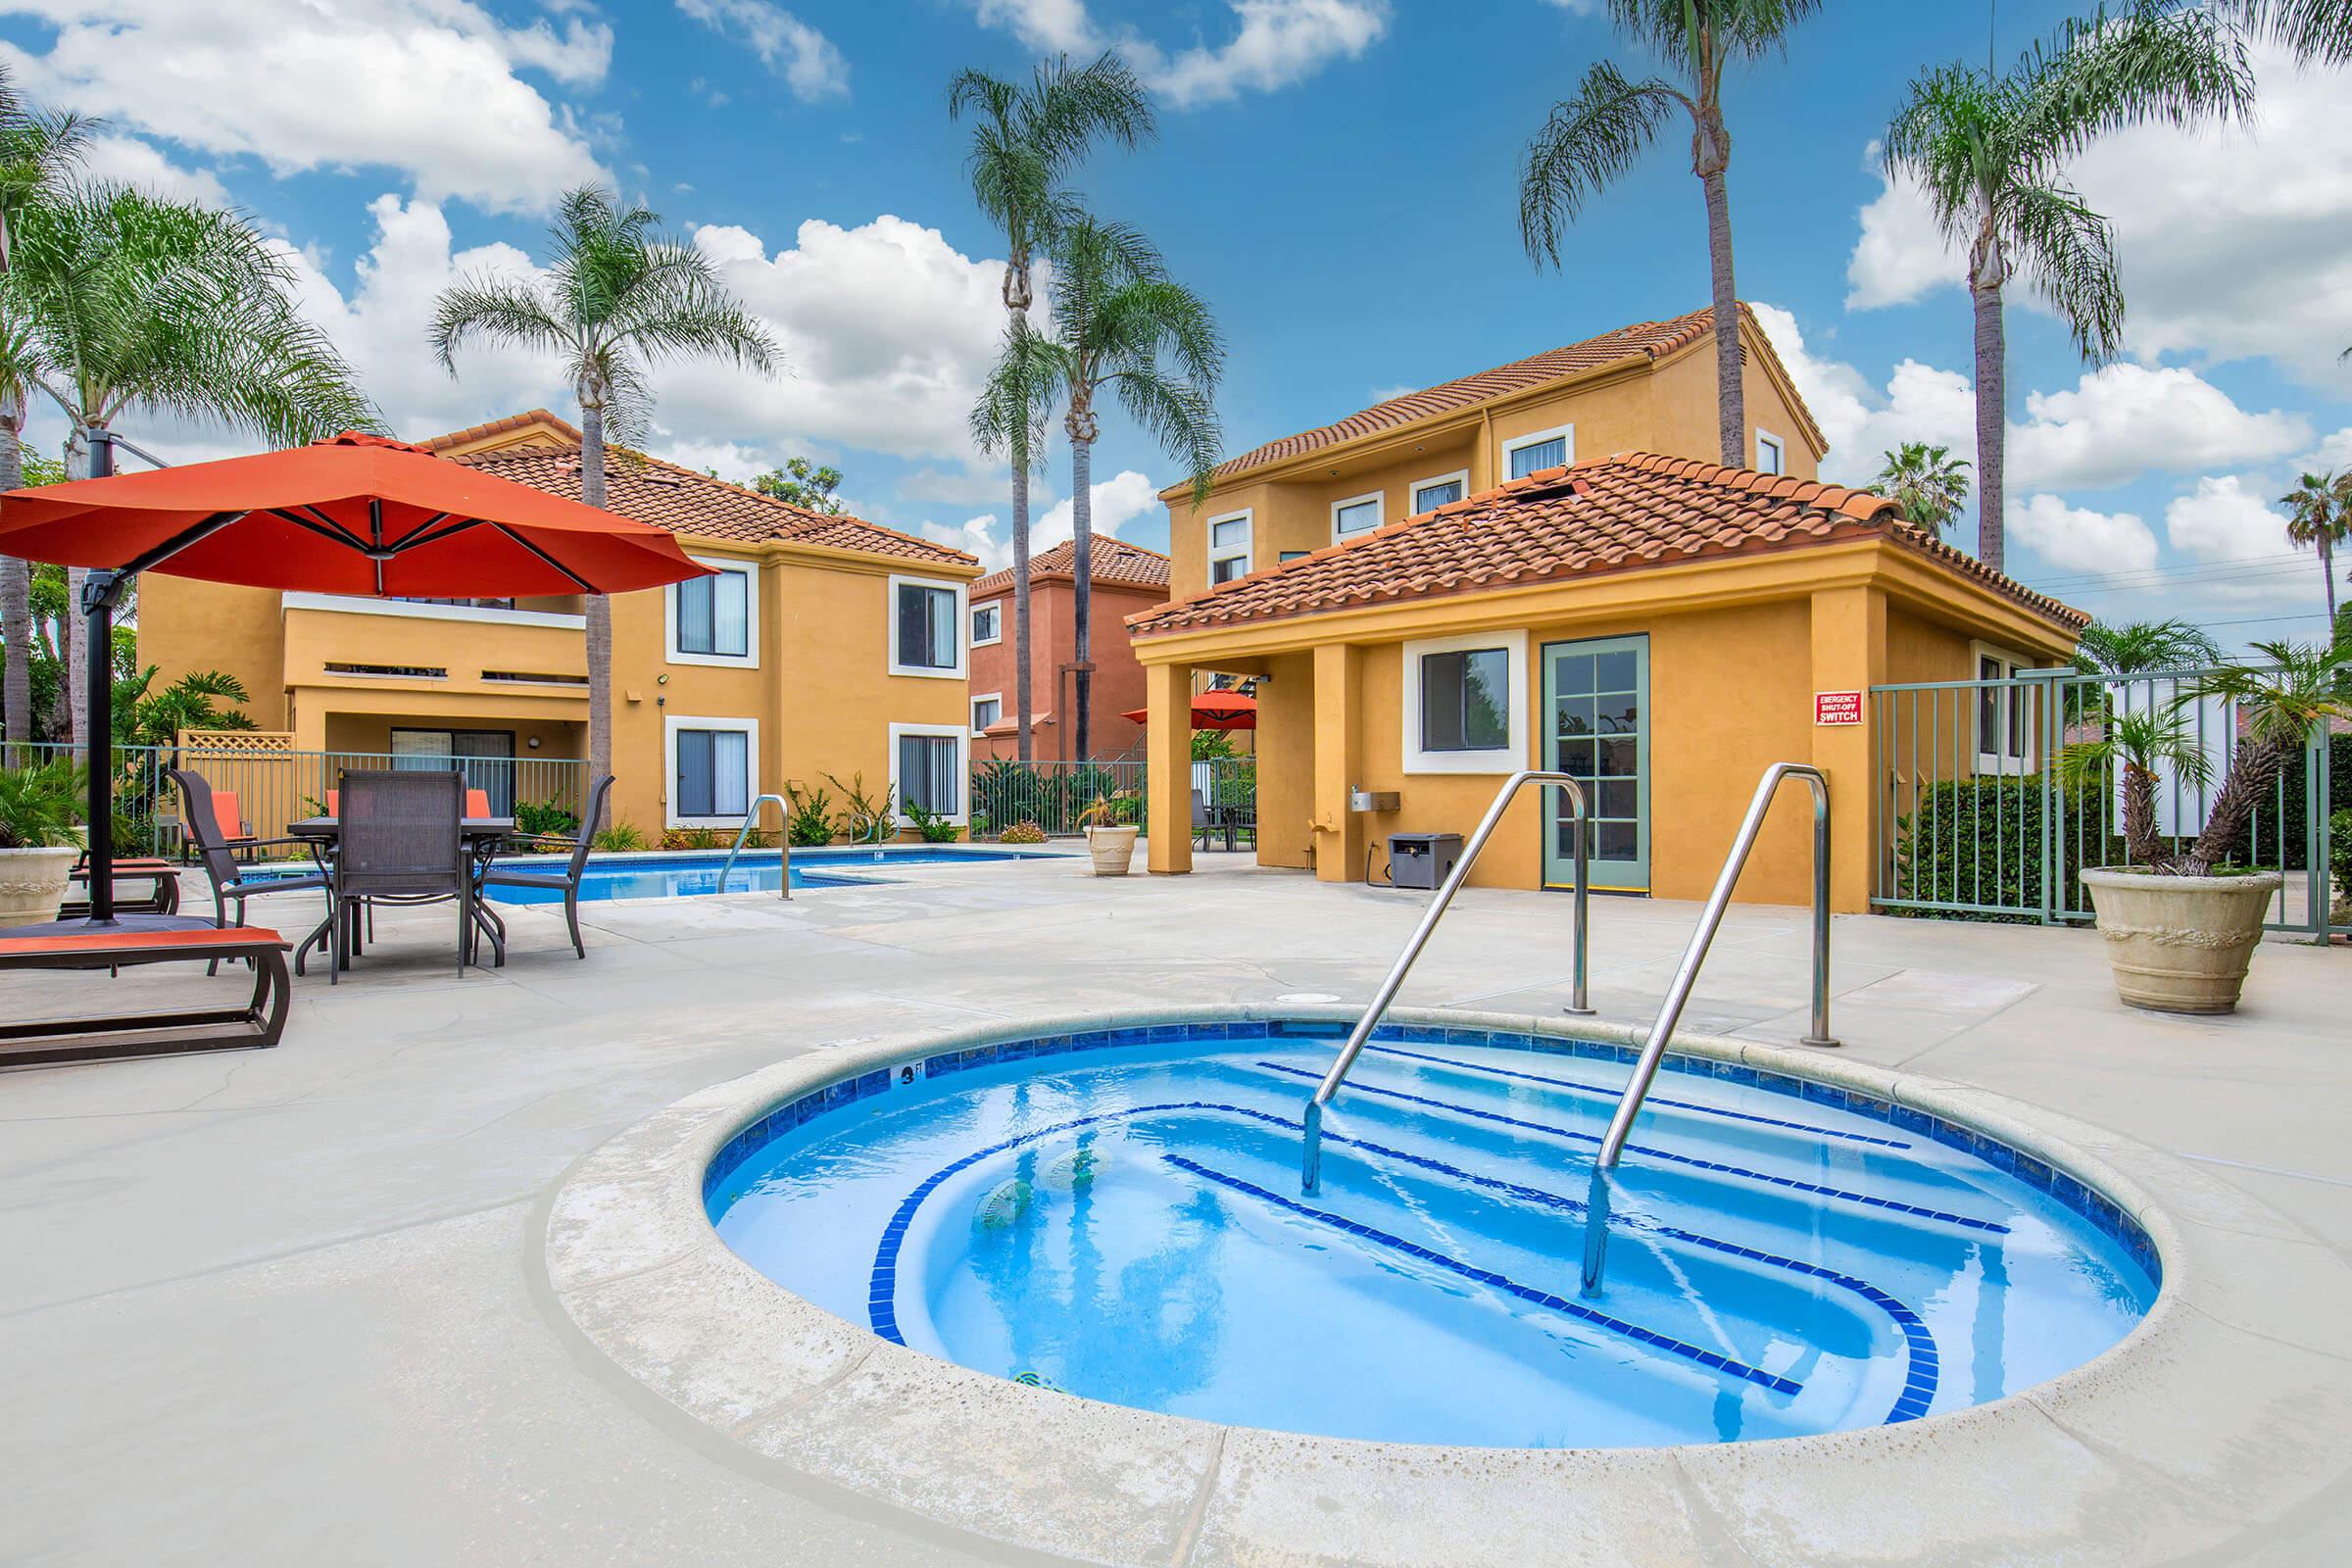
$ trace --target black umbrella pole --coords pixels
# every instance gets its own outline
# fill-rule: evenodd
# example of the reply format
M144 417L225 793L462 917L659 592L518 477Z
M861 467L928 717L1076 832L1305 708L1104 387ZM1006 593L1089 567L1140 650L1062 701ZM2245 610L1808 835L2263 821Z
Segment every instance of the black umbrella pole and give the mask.
M113 712L112 643L113 613L121 594L121 579L115 571L99 569L85 575L81 607L85 615L85 740L87 747L87 817L86 836L90 922L110 924L114 921L112 761ZM88 430L91 477L106 477L114 472L112 439L104 429Z

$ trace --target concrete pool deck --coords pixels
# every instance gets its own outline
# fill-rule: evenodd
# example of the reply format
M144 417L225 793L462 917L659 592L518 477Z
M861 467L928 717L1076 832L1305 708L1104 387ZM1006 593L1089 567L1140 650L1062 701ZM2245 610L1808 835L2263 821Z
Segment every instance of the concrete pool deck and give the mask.
M1030 1560L830 1490L783 1488L724 1436L693 1427L576 1339L547 1288L537 1243L550 1196L570 1168L622 1129L681 1097L825 1043L1079 1010L1365 996L1420 909L1420 898L1253 871L1211 855L1193 878L1093 882L1068 861L906 870L889 886L583 907L591 958L573 960L557 914L517 908L509 968L452 976L445 919L430 910L381 917L377 946L341 987L307 979L278 1051L0 1074L0 1371L12 1417L0 1434L12 1499L0 1513L0 1562L946 1562ZM2224 1205L2242 1195L2279 1212L2289 1259L2240 1288L2302 1302L2314 1329L2340 1336L2352 1310L2340 1288L2352 1251L2352 955L2273 943L2258 955L2246 1011L2223 1020L2156 1019L2115 1005L2095 935L1851 917L1838 921L1835 1021L1849 1059L1984 1087L2188 1157ZM2279 1345L2321 1372L2290 1438L2335 1479L2275 1506L2224 1475L2170 1481L2189 1515L2253 1519L2214 1560L2291 1564L2352 1560L2352 1411L2337 1395L2352 1355ZM1534 894L1466 894L1404 994L1405 1004L1551 1014L1565 998L1567 903ZM1806 939L1801 910L1736 909L1688 1018L1690 1029L1772 1041L1802 1032ZM1592 999L1605 1020L1645 1021L1695 911L1688 905L1596 901ZM1770 1532L1691 1489L1703 1561L1774 1560ZM2165 1560L2140 1521L2117 1519L2105 1551L2093 1521L2082 1561ZM74 1005L57 976L20 976L0 985L0 1016ZM1903 1506L1856 1475L1854 1521Z

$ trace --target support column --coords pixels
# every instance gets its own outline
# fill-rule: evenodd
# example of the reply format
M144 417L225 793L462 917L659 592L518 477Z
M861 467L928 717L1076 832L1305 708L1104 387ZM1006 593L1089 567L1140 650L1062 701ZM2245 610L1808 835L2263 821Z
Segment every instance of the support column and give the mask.
M1148 809L1148 870L1159 874L1185 874L1192 870L1191 764L1192 668L1182 663L1149 663L1144 666L1147 690L1147 729L1146 744Z
M1823 724L1811 713L1812 761L1829 778L1833 823L1831 903L1837 912L1867 912L1873 867L1880 849L1879 794L1873 774L1869 691L1886 680L1886 612L1884 595L1874 588L1855 586L1822 590L1811 595L1811 659L1813 693L1861 692L1860 723Z
M1365 817L1348 809L1348 792L1357 783L1362 763L1361 691L1364 650L1348 644L1322 644L1313 649L1314 762L1311 795L1314 829L1314 863L1317 880L1346 883L1364 875Z

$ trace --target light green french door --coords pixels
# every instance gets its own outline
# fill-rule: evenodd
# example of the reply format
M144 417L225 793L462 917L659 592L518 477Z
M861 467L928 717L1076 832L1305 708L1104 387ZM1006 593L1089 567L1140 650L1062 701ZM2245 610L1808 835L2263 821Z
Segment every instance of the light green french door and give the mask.
M1584 784L1594 819L1590 862L1591 886L1596 891L1648 892L1650 883L1650 793L1647 637L1636 636L1545 644L1543 649L1544 766L1568 773ZM1550 887L1573 887L1573 820L1559 792L1544 791L1545 799L1557 802L1544 849L1544 883Z

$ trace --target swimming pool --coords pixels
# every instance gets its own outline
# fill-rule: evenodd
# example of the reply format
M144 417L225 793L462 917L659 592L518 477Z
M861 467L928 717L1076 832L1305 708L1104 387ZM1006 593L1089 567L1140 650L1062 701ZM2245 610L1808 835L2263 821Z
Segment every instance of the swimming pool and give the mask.
M894 867L1058 858L1056 852L990 848L908 845L797 850L792 855L792 889L855 886L888 879L870 874ZM707 855L592 856L585 866L579 895L582 902L707 895L720 893L719 876L727 856L715 853ZM777 892L779 885L779 858L775 850L747 850L738 858L723 892ZM558 890L494 886L487 891L491 899L508 904L562 903ZM541 862L535 858L507 862L528 870Z
M1865 1095L1700 1056L1670 1056L1620 1169L1609 1278L1599 1298L1577 1295L1585 1177L1631 1054L1625 1048L1486 1029L1396 1026L1379 1034L1328 1116L1321 1190L1298 1190L1299 1107L1335 1051L1341 1024L1217 1019L992 1044L836 1083L778 1105L724 1144L704 1176L705 1207L726 1246L776 1283L884 1339L992 1374L1089 1397L1240 1426L1420 1444L1547 1447L1735 1442L1902 1422L2001 1397L2075 1367L2121 1341L2156 1299L2158 1264L2148 1237L2119 1206L2049 1164L1958 1124Z

